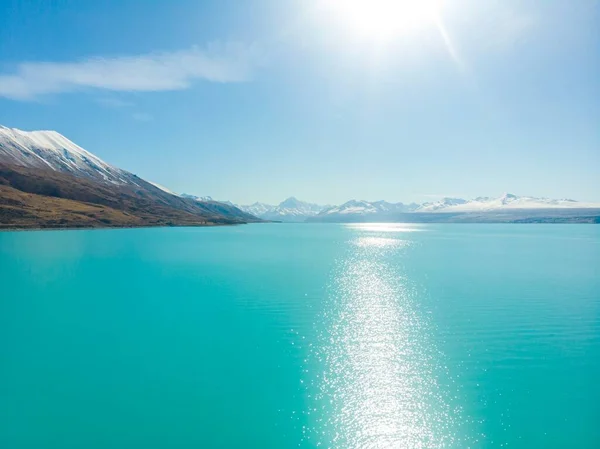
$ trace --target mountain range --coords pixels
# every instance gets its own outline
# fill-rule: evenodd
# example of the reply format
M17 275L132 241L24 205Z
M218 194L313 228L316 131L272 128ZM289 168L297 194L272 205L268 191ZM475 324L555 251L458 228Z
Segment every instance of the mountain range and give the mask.
M517 195L506 193L498 197L479 197L469 200L458 198L443 198L435 202L415 203L393 203L382 200L377 201L351 200L337 206L322 206L304 202L292 197L276 206L258 202L247 206L239 205L240 209L265 220L295 222L363 222L367 221L448 222L511 222L515 221L554 222L573 221L597 222L600 215L600 204L579 202L571 199L551 199Z
M435 202L426 202L421 204L413 203L408 204L400 203L391 203L384 201L377 201L373 202L352 200L338 206L325 209L320 212L321 215L342 214L373 214L393 212L470 212L514 209L585 208L598 208L600 204L584 203L569 199L554 199L519 196L510 193L506 193L499 197L480 197L470 200L459 198L443 198Z
M235 205L241 210L267 221L296 222L362 222L366 221L451 222L503 222L524 221L547 222L597 222L600 215L600 204L579 202L571 199L552 199L517 195L506 193L498 197L479 197L468 200L460 198L442 198L436 202L412 203L394 203L383 201L350 200L338 206L322 205L306 202L291 197L276 205L258 202L248 205ZM186 194L181 196L194 197Z
M338 206L322 205L301 201L293 196L276 205L257 202L249 205L236 205L228 201L215 201L212 197L178 194L163 186L143 179L132 173L107 163L55 131L26 131L0 126L0 228L123 227L235 224L265 221L294 222L490 222L600 222L600 204L583 203L570 199L551 199L505 194L498 197L479 197L469 200L458 198L443 198L438 201L421 203L393 203L385 201L350 200Z
M313 217L307 217L307 221L320 222L360 222L371 221L392 222L396 221L407 222L591 222L600 223L600 203L584 203L569 199L553 199L522 196L507 193L497 197L479 197L469 200L458 198L443 198L436 202L414 203L392 203L381 200L373 202L361 200L351 200L339 206L326 208Z
M112 166L55 131L23 131L0 126L0 227L5 228L117 227L237 224L261 220L231 205L213 201L198 201L176 195L163 187L145 180L125 170Z
M246 212L265 220L291 222L304 222L307 218L315 216L329 206L323 206L298 200L294 197L290 197L277 205L271 205L257 202L250 205L238 205L237 207Z

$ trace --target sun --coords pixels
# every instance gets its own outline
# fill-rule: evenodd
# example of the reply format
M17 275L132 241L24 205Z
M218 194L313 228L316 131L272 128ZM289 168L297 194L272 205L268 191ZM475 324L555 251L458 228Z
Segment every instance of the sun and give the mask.
M338 21L349 27L352 31L364 38L376 40L388 40L417 30L435 22L441 7L441 0L328 0L330 11Z

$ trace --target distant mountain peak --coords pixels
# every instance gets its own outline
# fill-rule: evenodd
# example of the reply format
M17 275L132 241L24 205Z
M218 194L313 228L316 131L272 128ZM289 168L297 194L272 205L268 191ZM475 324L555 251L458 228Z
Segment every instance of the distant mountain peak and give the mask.
M298 199L292 196L282 201L279 205L279 207L296 207L303 204L309 204L298 200Z
M220 203L236 207L231 201L225 200L216 200L211 196L208 195L204 196L198 196L190 194L185 193L181 193L183 194L177 196L183 197L181 198L191 199L198 202L209 202Z
M323 206L302 201L293 196L287 198L277 205L269 205L264 203L256 202L250 205L242 205L236 206L244 211L256 216L267 220L280 221L295 221L293 222L303 221L307 218L315 215L322 211L327 206Z
M472 200L446 197L434 202L428 202L417 204L390 203L382 200L371 202L363 200L352 199L340 205L328 208L320 212L317 216L317 220L321 218L326 221L347 221L368 219L373 220L392 220L400 214L415 212L420 213L459 213L488 212L500 210L514 210L571 209L600 208L600 204L582 203L571 200L557 200L522 196L506 193L498 197L478 197Z
M516 195L509 193L505 193L500 197L500 201L504 204L505 204L518 199L519 197Z

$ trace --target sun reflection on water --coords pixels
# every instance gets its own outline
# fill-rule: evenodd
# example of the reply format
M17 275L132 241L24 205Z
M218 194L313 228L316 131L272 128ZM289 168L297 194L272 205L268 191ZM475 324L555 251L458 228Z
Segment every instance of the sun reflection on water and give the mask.
M360 231L383 232L420 232L424 230L422 225L418 224L402 223L353 223L345 225L347 228L354 229Z
M323 358L324 372L319 383L317 400L322 406L316 437L322 446L341 449L360 448L431 448L452 446L452 416L441 394L435 378L436 356L427 336L427 325L415 308L413 288L394 261L394 256L410 247L410 241L391 237L384 232L373 233L368 227L361 227L351 242L348 256L340 261L329 289L329 306L325 319L329 324L323 335L323 345L316 357Z

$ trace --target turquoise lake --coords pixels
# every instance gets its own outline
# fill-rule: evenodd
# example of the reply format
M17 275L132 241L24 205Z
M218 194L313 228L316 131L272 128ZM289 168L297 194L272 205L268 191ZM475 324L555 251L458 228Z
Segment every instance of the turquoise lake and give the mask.
M307 448L600 448L600 225L541 225L263 224L232 227L23 232L0 232L0 448L12 449Z

